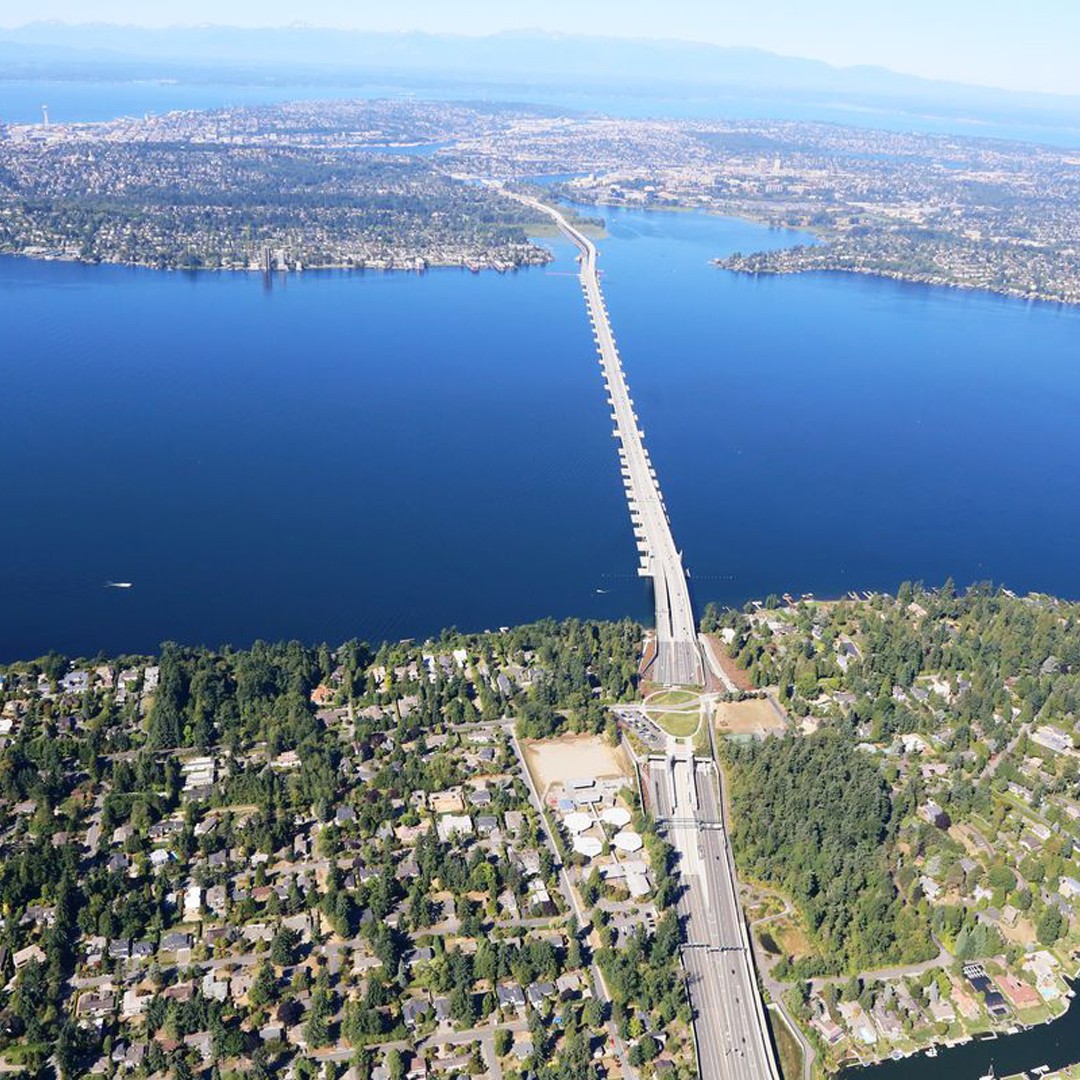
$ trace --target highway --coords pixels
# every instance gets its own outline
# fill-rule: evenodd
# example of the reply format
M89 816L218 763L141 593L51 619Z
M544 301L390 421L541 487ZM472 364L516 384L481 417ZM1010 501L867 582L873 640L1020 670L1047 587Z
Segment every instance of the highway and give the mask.
M657 476L649 458L622 367L600 285L597 267L597 247L558 211L528 196L517 195L513 197L550 216L580 251L580 278L604 376L615 436L620 441L619 456L622 475L640 559L639 575L652 578L655 597L657 652L650 678L665 685L701 685L704 681L704 668L682 555L675 544Z
M682 958L695 1017L694 1034L701 1080L779 1080L779 1073L756 983L748 935L739 904L734 872L722 819L717 771L711 762L697 762L686 753L649 758L648 798L676 853L681 880L685 886L678 905L683 934Z

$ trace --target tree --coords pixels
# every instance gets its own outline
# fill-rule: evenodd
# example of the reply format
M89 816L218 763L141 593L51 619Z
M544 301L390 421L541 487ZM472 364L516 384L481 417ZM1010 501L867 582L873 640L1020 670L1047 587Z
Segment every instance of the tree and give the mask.
M1037 922L1037 937L1041 944L1048 946L1057 941L1061 934L1063 926L1063 918L1057 906L1049 905Z
M638 1067L655 1059L660 1050L660 1045L657 1040L650 1035L644 1034L631 1049L628 1057L631 1065Z
M280 926L272 939L270 951L270 958L273 963L280 967L290 966L296 963L299 938L296 932L284 926Z
M68 1080L78 1074L78 1063L83 1049L78 1029L72 1021L68 1018L61 1027L55 1045L55 1054L57 1065L64 1080Z
M494 1047L495 1053L498 1057L502 1057L510 1052L513 1042L513 1037L510 1031L502 1027L498 1027L494 1033Z
M474 997L466 988L457 985L451 993L449 1001L450 1012L453 1019L464 1027L472 1027L475 1023L477 1018Z
M406 1069L404 1060L400 1052L395 1048L391 1048L386 1052L385 1063L386 1067L391 1080L405 1080L406 1074Z
M251 1004L257 1007L261 1007L270 1004L275 1000L277 992L277 979L269 963L264 960L260 965L248 993L248 998Z
M316 1048L326 1046L331 1040L328 1020L322 1009L313 1007L304 1027L304 1039L309 1047Z

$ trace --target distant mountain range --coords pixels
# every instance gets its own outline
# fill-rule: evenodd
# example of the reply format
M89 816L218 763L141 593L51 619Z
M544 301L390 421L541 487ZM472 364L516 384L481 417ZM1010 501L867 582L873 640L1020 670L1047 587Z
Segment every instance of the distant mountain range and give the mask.
M828 95L847 100L902 102L913 105L1049 120L1080 117L1080 98L998 90L930 80L869 66L838 68L819 61L782 56L761 50L674 41L581 36L525 31L478 37L416 33L391 34L298 27L259 29L207 26L161 30L103 24L38 23L0 32L0 77L228 77L229 81L302 78L317 81L420 77L503 83L634 87L648 92L689 85L736 91Z

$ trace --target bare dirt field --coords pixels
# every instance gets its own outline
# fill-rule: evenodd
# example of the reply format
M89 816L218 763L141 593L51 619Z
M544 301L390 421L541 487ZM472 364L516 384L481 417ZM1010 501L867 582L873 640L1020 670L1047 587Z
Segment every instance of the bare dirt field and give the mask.
M711 652L727 676L738 689L747 692L751 691L755 688L746 671L742 669L728 653L725 645L719 635L706 635L710 640L712 647Z
M631 770L622 749L611 746L599 737L588 735L574 735L548 740L522 741L522 746L529 769L541 795L554 783L583 778L628 777Z
M720 734L750 734L754 735L775 734L783 732L787 727L768 700L762 699L750 699L740 702L718 702L716 706L716 728Z

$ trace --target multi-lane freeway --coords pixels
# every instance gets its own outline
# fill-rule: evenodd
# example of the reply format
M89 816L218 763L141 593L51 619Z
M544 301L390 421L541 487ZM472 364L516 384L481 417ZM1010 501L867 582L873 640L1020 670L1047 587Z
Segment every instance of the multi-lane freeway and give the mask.
M526 196L515 197L550 216L580 251L580 277L604 375L615 435L620 441L619 455L623 480L640 557L639 574L652 578L655 596L657 651L651 676L655 681L670 685L701 685L705 674L682 556L675 544L657 476L649 458L622 367L600 285L597 266L597 247L557 210Z
M712 761L696 762L687 752L650 758L647 795L657 818L677 852L680 876L684 887L678 909L684 931L683 960L691 1001L695 1011L694 1032L701 1080L779 1080L778 1069L757 987L747 929L742 917L720 807L718 777Z
M684 885L678 908L683 930L682 958L695 1017L693 1030L701 1080L780 1080L761 999L758 994L748 933L739 905L733 864L722 820L718 777L713 761L696 763L690 750L673 742L666 755L650 757L646 798L678 854L680 874ZM558 211L525 195L513 196L549 216L580 251L580 278L604 375L626 494L640 557L639 573L654 580L657 650L651 677L667 685L700 685L704 680L704 667L681 553L675 544L655 470L651 464L621 364L599 282L596 246Z

